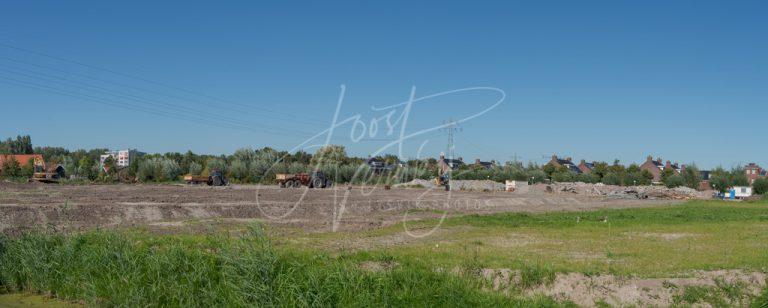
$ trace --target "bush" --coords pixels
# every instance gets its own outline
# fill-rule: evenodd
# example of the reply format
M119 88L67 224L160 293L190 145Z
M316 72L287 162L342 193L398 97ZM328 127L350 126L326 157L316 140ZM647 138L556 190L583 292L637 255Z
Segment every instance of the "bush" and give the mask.
M754 181L753 186L754 193L760 195L764 195L768 193L768 178L759 178Z
M576 174L570 171L560 171L552 173L551 178L554 182L575 182L577 177Z
M623 182L623 178L620 174L612 172L608 172L602 179L602 183L608 185L622 185Z
M218 170L225 174L227 173L227 165L225 160L221 158L212 158L207 161L206 164L205 172L206 174L210 174L210 172L214 170Z
M678 175L674 174L676 175L671 175L664 178L662 181L666 187L671 188L679 187L681 186L685 186L686 183L682 176Z
M249 174L249 170L247 164L243 161L239 159L235 159L231 164L229 168L230 172L230 176L234 179L240 182L244 182L248 180Z
M181 175L182 171L180 167L176 161L171 159L164 159L161 163L162 180L169 181L174 181L179 179L177 178Z
M12 158L5 161L2 167L2 176L7 178L18 177L21 175L21 167L19 163L19 162Z
M191 162L189 165L189 171L188 169L189 174L195 175L199 175L202 173L203 169L202 165L196 162Z
M137 176L140 181L144 182L157 181L161 180L162 166L159 158L151 158L140 161L138 164Z

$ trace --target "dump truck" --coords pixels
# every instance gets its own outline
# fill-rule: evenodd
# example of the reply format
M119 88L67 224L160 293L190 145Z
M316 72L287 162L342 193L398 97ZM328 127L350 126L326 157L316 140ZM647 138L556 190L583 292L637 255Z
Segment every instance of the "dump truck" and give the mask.
M332 186L331 180L327 178L325 174L321 171L315 171L310 174L308 173L286 174L276 174L276 180L280 187L287 188L297 188L303 186L307 186L310 188L327 188Z
M204 183L210 186L224 186L228 184L222 172L218 170L214 170L208 176L200 175L184 175L184 181L189 184L200 184Z

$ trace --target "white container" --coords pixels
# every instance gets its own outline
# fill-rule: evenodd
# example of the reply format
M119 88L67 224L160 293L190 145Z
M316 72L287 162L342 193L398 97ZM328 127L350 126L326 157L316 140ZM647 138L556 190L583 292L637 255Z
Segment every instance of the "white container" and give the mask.
M506 183L506 191L511 192L513 192L524 193L529 191L529 187L528 182L524 181L511 181L507 180Z

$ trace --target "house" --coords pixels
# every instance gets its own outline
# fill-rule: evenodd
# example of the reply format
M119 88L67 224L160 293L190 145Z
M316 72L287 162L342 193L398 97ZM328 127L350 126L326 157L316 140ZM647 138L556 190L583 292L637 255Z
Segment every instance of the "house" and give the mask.
M646 162L639 166L641 170L646 170L653 175L653 182L657 183L661 181L661 177L664 170L669 169L673 170L677 175L683 170L676 161L673 165L670 161L666 161L666 163L662 163L662 159L659 157L655 161L651 155L648 155Z
M41 154L0 154L0 173L2 168L5 164L11 160L15 160L19 165L21 167L25 166L31 159L35 167L35 172L43 172L45 169L45 163Z
M440 172L440 174L444 174L450 171L456 170L460 167L464 165L463 158L459 157L460 158L456 159L445 158L444 154L440 154L440 158L438 161L438 165Z
M482 161L480 159L476 159L474 164L470 165L473 167L488 169L490 169L496 165L496 162L494 161L493 160L488 162Z
M587 163L586 161L582 159L579 165L577 166L581 172L581 173L586 174L590 174L594 170L596 162Z
M766 175L766 170L762 169L760 166L755 163L749 163L744 169L750 185L754 184L754 181L759 178L767 176Z
M553 155L552 158L546 165L550 165L556 167L564 167L570 171L579 174L582 172L578 166L572 162L572 158L570 157L565 158L567 159L560 159L557 155Z

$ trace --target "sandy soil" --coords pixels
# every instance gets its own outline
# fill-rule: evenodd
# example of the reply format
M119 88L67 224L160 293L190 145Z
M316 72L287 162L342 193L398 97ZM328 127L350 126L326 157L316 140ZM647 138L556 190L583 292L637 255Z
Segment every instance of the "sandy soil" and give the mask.
M600 303L604 303L616 307L628 307L632 306L647 307L666 307L682 300L675 297L681 297L687 287L701 287L710 289L731 288L731 298L723 294L719 294L721 300L728 305L737 306L747 306L750 302L750 297L758 296L766 285L767 274L760 272L752 272L740 270L718 270L714 271L697 271L668 278L651 278L619 277L608 274L589 276L579 273L558 273L554 281L550 283L543 284L525 291L527 295L541 294L561 300L568 300L585 307L593 307ZM491 283L491 288L498 290L506 290L519 283L521 273L507 269L483 269L481 275ZM709 303L694 303L698 307L711 307Z
M355 187L339 186L332 189L281 189L276 186L238 185L226 187L215 187L184 185L65 185L26 183L22 184L2 182L0 186L0 232L11 234L35 228L47 228L61 231L97 228L129 227L142 225L171 227L186 220L235 219L239 221L258 220L277 226L297 227L310 232L363 230L391 225L406 219L412 220L436 216L434 211L446 211L451 214L513 212L579 211L606 208L621 208L659 206L676 202L668 200L634 200L587 196L537 193L521 194L501 192L473 192L418 189L399 189L385 190L381 187Z

